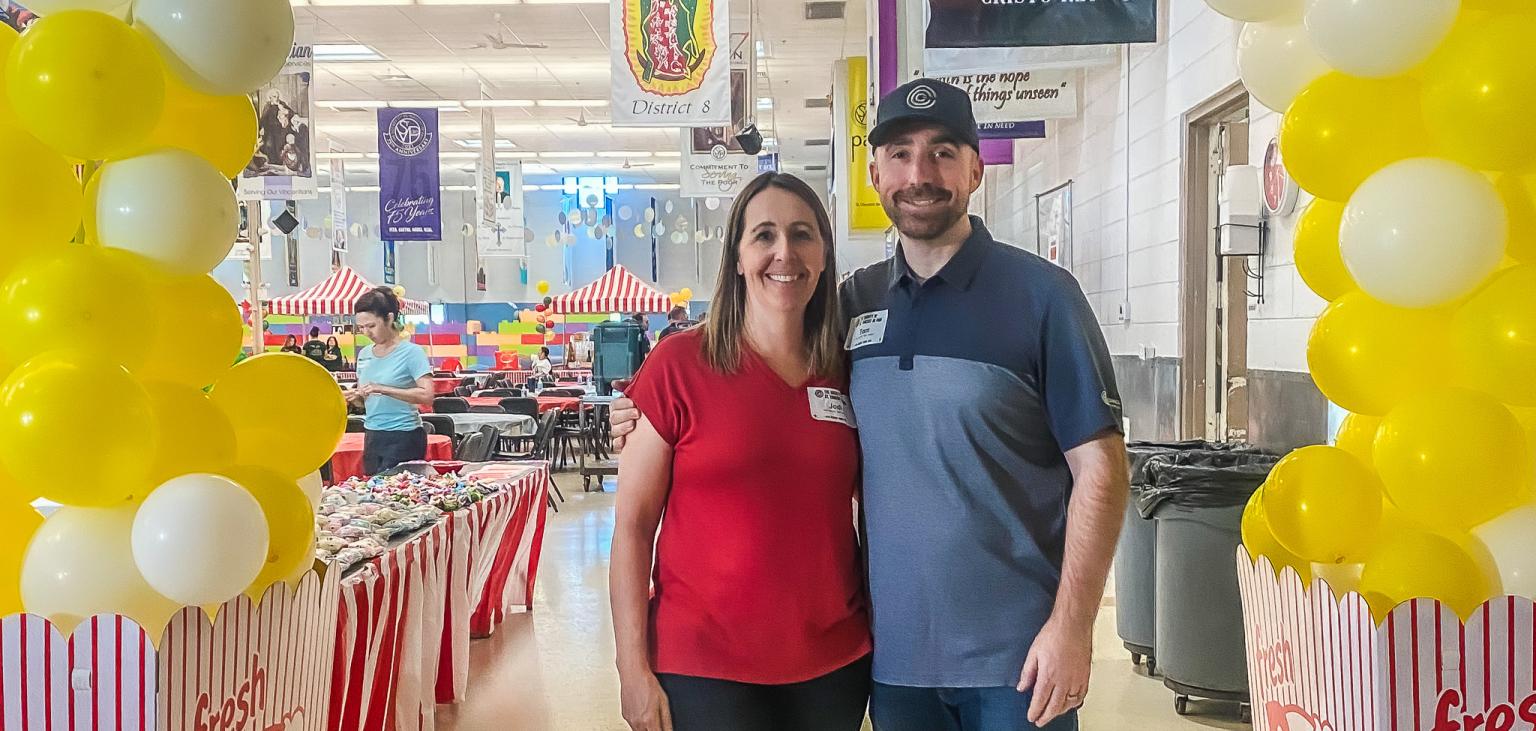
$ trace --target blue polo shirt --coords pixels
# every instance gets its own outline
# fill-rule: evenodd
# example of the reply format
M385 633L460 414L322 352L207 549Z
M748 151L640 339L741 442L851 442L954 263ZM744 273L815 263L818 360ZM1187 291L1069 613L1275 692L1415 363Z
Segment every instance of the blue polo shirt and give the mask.
M885 684L920 687L1002 687L1016 684L1030 645L1050 614L1061 575L1068 503L1073 481L1063 453L1121 425L1119 396L1103 334L1076 280L1066 271L1030 253L994 241L980 220L972 217L973 233L943 270L920 284L902 254L856 272L841 290L846 314L850 317L851 395L858 423L864 467L863 488L874 633L874 680Z

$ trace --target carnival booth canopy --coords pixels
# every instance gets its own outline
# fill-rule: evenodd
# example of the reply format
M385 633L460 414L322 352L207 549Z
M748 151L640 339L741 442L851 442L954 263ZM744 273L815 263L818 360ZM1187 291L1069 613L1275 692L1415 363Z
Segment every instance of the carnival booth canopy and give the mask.
M550 311L555 314L591 314L621 312L646 313L665 313L671 308L671 302L666 294L647 284L622 266L615 266L594 282L572 292L552 299Z
M356 301L375 286L350 267L341 267L317 285L298 293L272 299L269 304L269 313L281 315L309 315L336 316L353 314ZM426 302L401 298L402 309L408 312L425 312L429 308Z

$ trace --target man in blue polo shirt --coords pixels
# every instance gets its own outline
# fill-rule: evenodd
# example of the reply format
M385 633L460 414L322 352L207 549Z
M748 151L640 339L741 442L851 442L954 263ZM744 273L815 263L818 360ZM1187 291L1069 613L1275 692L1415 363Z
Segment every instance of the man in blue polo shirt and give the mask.
M852 394L864 459L863 492L875 650L871 713L878 731L1071 731L1088 689L1092 635L1128 492L1118 393L1102 332L1076 280L1035 255L994 241L981 220L967 215L969 197L980 187L982 167L970 98L955 86L919 78L882 99L871 138L871 178L902 239L894 258L857 271L841 288L852 367ZM638 413L618 402L612 415L616 434L626 434Z

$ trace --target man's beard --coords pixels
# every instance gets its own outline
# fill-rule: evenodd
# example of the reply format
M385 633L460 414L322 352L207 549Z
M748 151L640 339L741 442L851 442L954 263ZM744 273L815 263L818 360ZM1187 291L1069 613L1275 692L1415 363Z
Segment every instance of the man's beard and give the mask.
M888 199L882 199L882 206L900 234L905 238L920 240L933 240L950 230L968 214L967 202L942 189L926 186L919 188L903 190L894 194ZM902 209L900 203L912 198L935 198L940 203L921 215Z

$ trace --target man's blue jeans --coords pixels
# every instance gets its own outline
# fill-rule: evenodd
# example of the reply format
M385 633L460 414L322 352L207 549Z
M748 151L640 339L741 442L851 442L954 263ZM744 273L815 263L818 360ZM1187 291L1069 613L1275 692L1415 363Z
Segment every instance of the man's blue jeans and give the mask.
M886 685L875 683L871 700L871 715L876 731L1042 731L1027 719L1032 696L1010 687L988 688L918 688ZM1075 709L1043 727L1043 731L1078 731L1077 715Z

